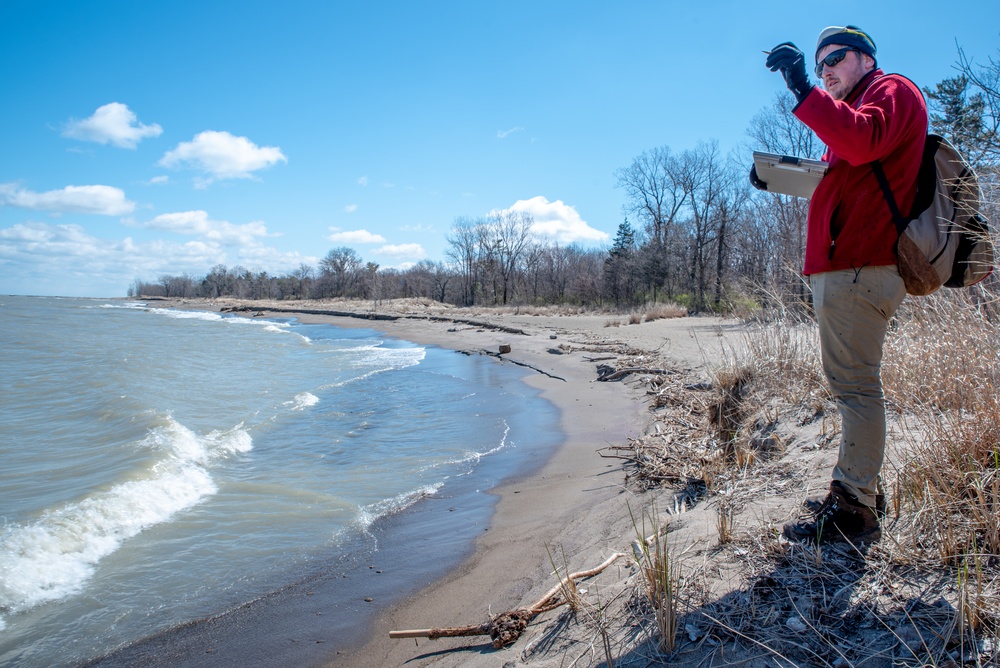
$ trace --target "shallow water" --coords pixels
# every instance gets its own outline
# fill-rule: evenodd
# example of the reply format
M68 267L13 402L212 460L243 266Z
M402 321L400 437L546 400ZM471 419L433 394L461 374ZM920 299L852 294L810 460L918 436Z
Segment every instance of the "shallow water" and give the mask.
M0 407L0 665L72 665L186 622L220 614L343 561L362 545L368 553L405 554L373 539L372 525L397 525L379 534L384 542L407 533L398 523L418 520L448 533L449 523L484 524L492 506L482 491L511 473L539 464L560 438L555 411L520 380L523 373L493 360L386 338L375 331L159 308L119 301L2 297L0 301ZM421 499L452 499L466 494L462 513L414 513L398 513Z

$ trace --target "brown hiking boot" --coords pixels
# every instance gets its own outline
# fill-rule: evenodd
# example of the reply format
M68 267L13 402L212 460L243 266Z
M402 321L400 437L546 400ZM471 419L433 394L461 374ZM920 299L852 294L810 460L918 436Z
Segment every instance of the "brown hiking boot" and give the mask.
M802 502L803 507L807 510L815 515L821 510L829 495L821 497L819 496L808 498ZM874 510L879 520L884 520L886 516L886 502L884 494L875 494L875 505ZM842 487L841 488L842 491L847 492Z
M861 503L837 481L832 481L830 488L830 492L815 513L812 519L786 524L784 528L784 535L791 540L821 542L832 542L845 541L855 544L876 542L881 536L880 524L875 510Z

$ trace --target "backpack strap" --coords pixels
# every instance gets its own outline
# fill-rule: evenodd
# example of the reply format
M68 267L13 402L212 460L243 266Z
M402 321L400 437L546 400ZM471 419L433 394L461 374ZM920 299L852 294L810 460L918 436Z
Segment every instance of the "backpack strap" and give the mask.
M870 163L873 171L885 198L897 230L898 234L902 235L906 228L909 222L902 214L897 204L880 161L876 160Z
M904 216L898 207L880 160L874 160L870 164L885 198L898 234L902 235L909 223L909 219ZM896 73L890 73L874 78L859 97L855 108L859 108L865 93L875 82L887 77L897 77L910 83L919 93L920 89L911 80L904 76ZM921 182L918 174L918 184Z
M935 155L944 140L941 136L931 133L926 136L916 179L917 191L909 215L905 217L899 209L892 192L880 161L871 161L870 165L882 191L899 234L903 233L910 221L918 216L931 206L937 190L937 168L935 162Z

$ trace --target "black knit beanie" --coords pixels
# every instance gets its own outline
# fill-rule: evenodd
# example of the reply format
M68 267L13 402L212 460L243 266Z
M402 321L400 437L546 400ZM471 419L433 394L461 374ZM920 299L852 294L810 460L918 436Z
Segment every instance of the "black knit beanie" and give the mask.
M838 44L849 47L855 48L875 59L876 53L876 46L871 37L859 27L852 25L842 26L830 26L822 31L817 42L815 60L822 48L830 44Z

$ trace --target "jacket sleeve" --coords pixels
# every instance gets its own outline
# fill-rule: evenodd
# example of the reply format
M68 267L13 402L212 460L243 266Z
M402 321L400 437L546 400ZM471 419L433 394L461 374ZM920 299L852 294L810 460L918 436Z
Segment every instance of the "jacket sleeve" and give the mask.
M890 75L880 77L863 93L857 109L845 102L835 100L821 88L815 87L794 112L799 119L814 131L831 152L855 167L883 158L894 150L901 142L912 136L914 125L924 123L922 115L924 104L919 92L902 78Z

